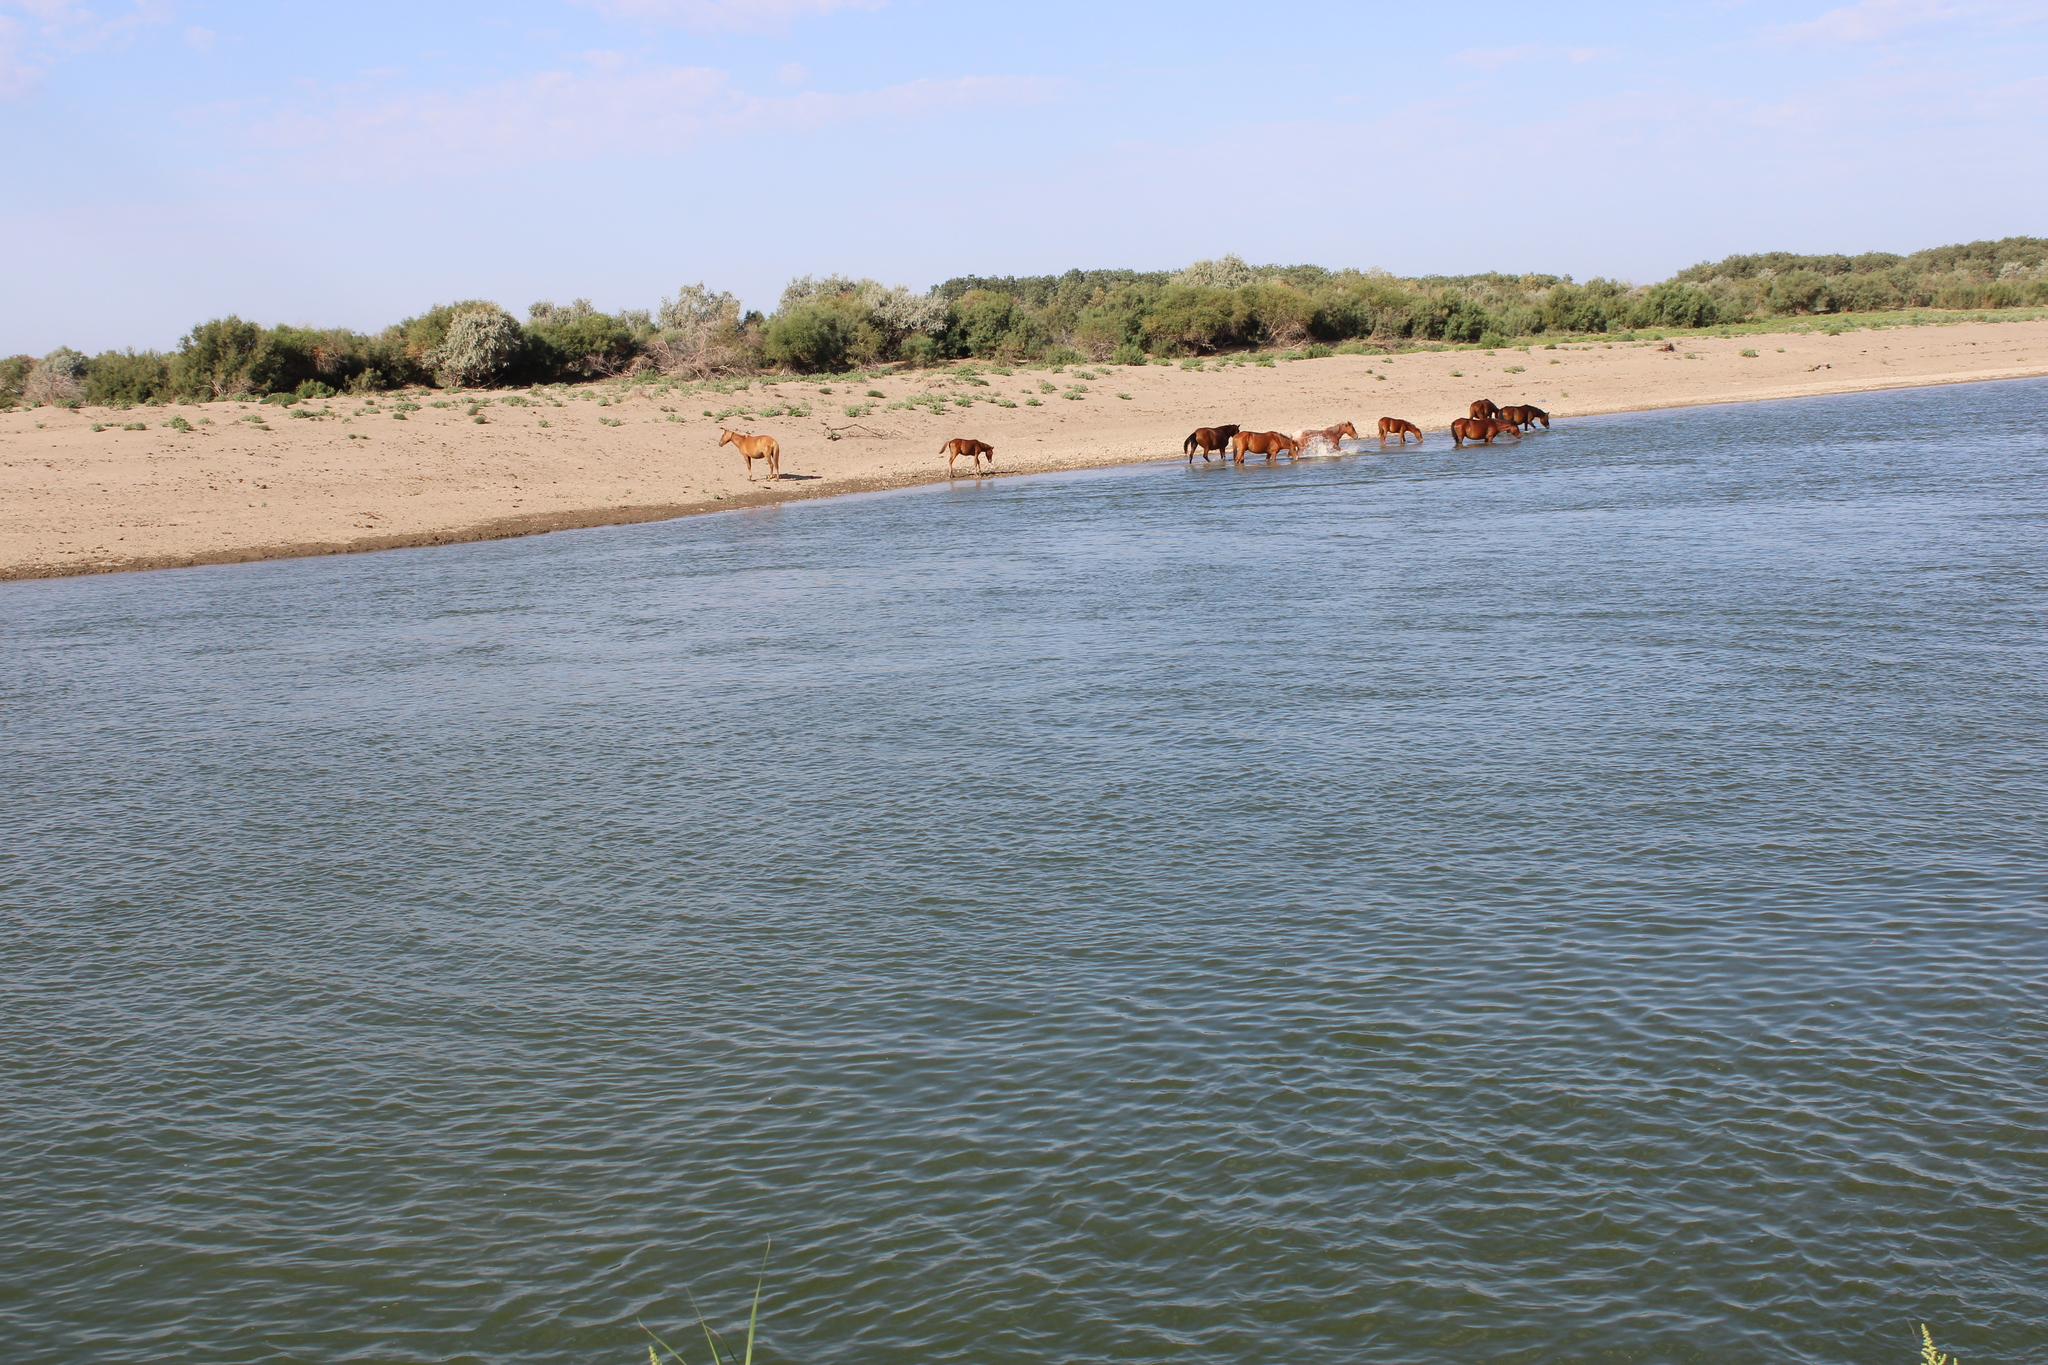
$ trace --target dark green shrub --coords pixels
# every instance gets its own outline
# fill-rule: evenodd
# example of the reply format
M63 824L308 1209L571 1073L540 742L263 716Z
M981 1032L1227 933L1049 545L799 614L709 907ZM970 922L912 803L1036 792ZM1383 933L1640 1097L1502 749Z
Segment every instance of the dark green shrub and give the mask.
M1777 276L1769 282L1768 305L1774 313L1793 315L1834 312L1832 292L1828 278L1815 271L1808 269L1794 269Z
M262 326L232 315L200 324L181 339L180 347L170 366L170 386L178 396L212 399L243 392L261 392L267 389L275 367Z
M88 403L103 406L115 406L162 401L171 395L170 363L168 357L153 351L138 354L131 349L126 351L105 351L91 360L85 380L85 398Z
M830 371L845 368L848 352L857 339L857 324L848 316L847 311L833 306L830 301L818 300L781 311L768 322L761 347L768 363L800 372Z
M319 380L305 380L298 384L293 391L293 397L298 400L320 400L334 397L339 390Z
M35 362L35 358L27 355L17 355L0 360L0 410L11 408L21 401L23 385Z
M1087 358L1078 351L1070 347L1056 346L1045 351L1042 359L1049 365L1057 367L1084 362Z
M1142 366L1147 363L1147 357L1142 348L1133 343L1126 342L1116 347L1110 358L1113 364Z
M990 358L1016 358L1037 354L1046 341L1037 319L1010 294L976 290L959 297L949 311L943 340L951 354Z
M1703 289L1679 281L1666 281L1651 288L1629 313L1634 326L1709 327L1722 319L1720 309L1714 298Z
M588 375L616 373L636 353L633 331L618 318L588 309L587 301L577 300L586 310L569 315L567 310L556 310L566 315L529 322L526 331L529 344L529 357L539 372L532 377L551 379L559 375Z

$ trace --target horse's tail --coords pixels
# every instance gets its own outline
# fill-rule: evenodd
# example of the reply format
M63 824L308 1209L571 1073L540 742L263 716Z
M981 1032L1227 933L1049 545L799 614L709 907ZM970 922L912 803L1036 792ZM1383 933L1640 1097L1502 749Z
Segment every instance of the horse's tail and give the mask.
M1191 457L1196 444L1196 433L1191 433L1184 441L1183 445L1184 453Z

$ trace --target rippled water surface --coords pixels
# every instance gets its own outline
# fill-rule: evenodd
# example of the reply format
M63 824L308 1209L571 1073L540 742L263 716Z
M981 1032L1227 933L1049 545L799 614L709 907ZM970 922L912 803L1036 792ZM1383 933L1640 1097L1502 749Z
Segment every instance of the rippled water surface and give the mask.
M486 545L0 587L6 833L0 852L0 1352L11 1362L633 1361L639 1316L682 1346L689 1286L723 1322L740 1317L764 1238L775 1237L762 1312L770 1362L1908 1362L1919 1319L1974 1365L2048 1361L2048 946L2042 847L2048 383L2025 382L1580 420L1502 450L1447 445L1276 468L1161 465L960 486Z

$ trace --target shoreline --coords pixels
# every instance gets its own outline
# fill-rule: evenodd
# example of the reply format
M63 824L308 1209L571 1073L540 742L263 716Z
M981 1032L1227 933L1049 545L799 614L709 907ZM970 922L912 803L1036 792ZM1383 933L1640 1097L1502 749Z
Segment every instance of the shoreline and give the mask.
M0 493L11 514L0 528L0 581L23 581L459 544L652 521L972 479L1178 460L1185 431L1243 411L1293 409L1280 431L1326 425L1335 410L1367 432L1379 411L1401 412L1444 440L1447 394L1467 391L1546 407L1556 419L2048 376L2048 320L1999 325L2000 338L1915 336L1908 328L1828 336L1780 334L1688 339L1684 353L1651 351L1652 343L1572 343L1554 356L1570 392L1487 373L1459 375L1456 365L1526 374L1491 362L1551 357L1543 348L1330 357L1278 365L1227 358L1210 368L1067 366L1067 373L974 366L873 379L872 383L951 398L867 419L879 435L827 440L815 421L732 418L782 440L784 473L776 484L743 482L735 453L715 447L717 419L678 417L677 404L708 401L703 393L662 402L656 386L590 385L529 401L522 391L484 391L441 402L442 414L413 409L406 428L382 427L377 399L330 398L321 421L268 423L281 409L217 402L184 411L252 414L188 431L126 430L106 455L109 432L91 433L92 413L36 409L48 424L22 430L23 410L0 415ZM871 381L822 376L755 378L744 386L808 415L838 388L849 395ZM964 430L993 441L1000 456L992 471L951 474L931 449ZM527 507L544 475L552 487L633 484L618 500L559 493L570 507ZM998 376L1012 390L1087 389L1072 409L1031 392L1027 407L983 394ZM1786 341L1769 367L1736 352L1742 341ZM161 521L168 474L189 521ZM410 446L397 464L367 453L397 439ZM272 514L256 492L289 494L292 510ZM465 403L506 406L482 418L458 412ZM307 455L338 463L305 470ZM248 439L249 449L205 446ZM122 553L130 531L143 543Z

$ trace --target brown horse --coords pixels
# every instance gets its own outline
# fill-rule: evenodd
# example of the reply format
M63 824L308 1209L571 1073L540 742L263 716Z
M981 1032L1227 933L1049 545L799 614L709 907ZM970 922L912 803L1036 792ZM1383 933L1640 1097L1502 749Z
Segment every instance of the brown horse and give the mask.
M1475 419L1494 419L1500 416L1500 410L1492 400L1482 398L1473 402L1469 409L1469 417Z
M1305 447L1315 439L1320 438L1328 443L1334 450L1342 439L1358 439L1358 434L1351 422L1347 421L1334 426L1316 430L1303 432L1297 439L1299 444Z
M1520 431L1512 422L1483 418L1463 418L1452 421L1451 430L1455 445L1461 448L1467 440L1492 444L1497 436L1510 435L1519 439Z
M1264 454L1267 463L1273 463L1277 455L1283 453L1298 458L1300 453L1300 443L1282 433L1276 432L1253 433L1239 432L1230 439L1234 463L1244 463L1246 453Z
M744 457L749 481L753 481L751 470L755 459L765 459L772 480L779 480L779 444L772 436L743 434L727 429L722 429L720 445L733 444Z
M1532 406L1510 406L1500 409L1500 418L1513 422L1522 429L1532 429L1539 422L1547 430L1550 424L1548 413Z
M1422 431L1413 423L1400 418L1382 417L1378 422L1378 430L1380 443L1383 449L1386 439L1391 435L1396 435L1404 446L1409 434L1413 434L1418 444L1423 440Z
M948 456L949 474L958 456L964 454L969 456L971 467L978 469L981 458L985 456L992 468L994 452L993 447L980 441L964 438L955 438L948 441L939 452Z
M1228 452L1230 439L1241 429L1235 424L1209 428L1199 428L1189 435L1183 443L1189 464L1198 450L1207 463L1212 452L1220 456Z

